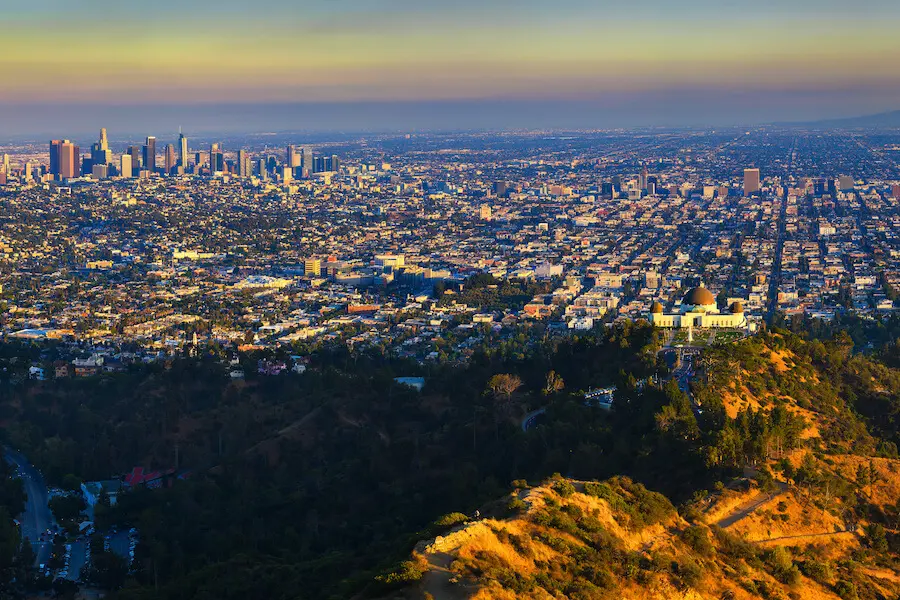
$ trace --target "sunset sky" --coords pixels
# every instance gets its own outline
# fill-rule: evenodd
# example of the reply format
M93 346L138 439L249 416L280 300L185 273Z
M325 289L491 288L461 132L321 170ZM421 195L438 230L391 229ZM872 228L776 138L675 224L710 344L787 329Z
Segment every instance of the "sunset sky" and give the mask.
M850 115L900 108L900 3L895 0L762 0L754 3L725 0L636 0L626 3L589 0L463 0L435 2L428 0L191 0L110 3L98 0L28 0L6 8L0 26L0 63L4 84L0 89L0 124L9 127L10 116L35 119L46 104L58 108L57 115L87 116L78 106L117 105L121 111L130 106L183 107L186 115L202 106L331 103L376 106L430 104L470 107L472 123L484 119L478 108L507 103L514 115L518 107L535 107L594 106L605 114L595 125L610 126L619 112L625 119L650 125L704 118L734 122ZM435 127L467 125L460 123L435 123Z

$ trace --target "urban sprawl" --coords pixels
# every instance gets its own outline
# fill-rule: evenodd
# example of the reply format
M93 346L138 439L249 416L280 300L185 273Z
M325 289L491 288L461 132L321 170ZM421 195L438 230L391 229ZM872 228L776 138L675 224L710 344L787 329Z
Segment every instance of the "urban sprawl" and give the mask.
M900 278L900 136L770 129L709 131L373 135L296 145L285 135L197 141L198 151L183 134L162 147L155 140L110 142L104 129L88 153L65 138L0 147L0 330L5 338L53 345L47 361L16 365L17 377L71 377L124 368L127 364L218 347L227 358L249 350L271 351L282 359L259 363L261 373L303 368L303 354L320 345L344 344L354 349L376 348L419 361L464 360L487 335L507 335L540 322L542 332L586 331L620 319L647 319L659 327L669 345L710 343L751 332L776 313L830 319L843 312L871 315L893 311Z

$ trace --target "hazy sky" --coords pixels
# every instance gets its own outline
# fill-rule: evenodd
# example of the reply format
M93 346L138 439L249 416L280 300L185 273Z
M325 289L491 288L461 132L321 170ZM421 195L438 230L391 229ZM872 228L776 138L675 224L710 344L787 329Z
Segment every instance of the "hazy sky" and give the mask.
M389 106L454 106L452 119L434 110L433 127L482 126L494 106L505 104L498 127L528 126L528 120L541 117L541 126L573 119L586 126L736 122L850 115L900 108L900 3L895 0L683 0L629 0L452 0L156 0L136 3L101 0L16 0L13 7L5 6L0 28L0 125L11 132L40 123L56 127L55 118L77 129L94 125L96 118L80 106L114 105L134 127L156 125L155 116L213 119L222 105L242 105L247 128L273 128L263 104L326 103L314 112L281 113L284 129L340 127L349 110L327 110L332 101L369 109L352 114L359 122L372 115L369 128L422 127L422 122L403 124L403 111L391 111Z

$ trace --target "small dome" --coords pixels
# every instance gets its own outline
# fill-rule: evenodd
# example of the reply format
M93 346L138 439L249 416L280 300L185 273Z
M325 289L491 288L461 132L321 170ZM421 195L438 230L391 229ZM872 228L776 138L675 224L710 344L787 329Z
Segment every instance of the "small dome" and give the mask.
M682 303L686 305L699 306L714 305L716 302L715 298L710 291L702 287L697 287L690 290L685 296Z
M650 310L651 314L662 314L663 312L663 307L661 303L657 301L654 301L651 305L651 306Z
M736 301L731 304L729 308L731 313L736 314L744 313L744 309L740 301Z

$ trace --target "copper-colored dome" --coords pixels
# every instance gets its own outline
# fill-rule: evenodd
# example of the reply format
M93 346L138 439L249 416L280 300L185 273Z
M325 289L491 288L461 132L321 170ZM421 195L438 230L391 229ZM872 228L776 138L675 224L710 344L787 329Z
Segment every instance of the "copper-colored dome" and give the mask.
M730 306L730 312L734 314L739 314L744 312L744 309L740 301L734 301Z
M683 304L695 306L713 305L716 304L715 298L710 291L702 287L697 287L690 290L685 296L683 300Z
M657 301L654 301L651 305L651 306L650 310L651 314L662 314L663 312L663 307L661 303Z

